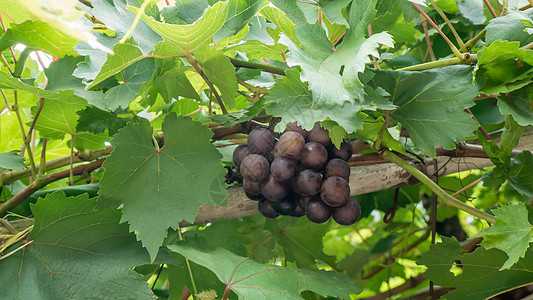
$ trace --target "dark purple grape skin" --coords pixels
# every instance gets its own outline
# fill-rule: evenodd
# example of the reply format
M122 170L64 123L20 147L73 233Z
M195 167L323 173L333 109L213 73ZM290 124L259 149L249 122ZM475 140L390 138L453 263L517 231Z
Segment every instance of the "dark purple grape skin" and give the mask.
M298 204L301 208L305 210L305 208L308 202L313 198L320 197L319 195L315 195L313 196L302 196L299 201Z
M316 142L309 142L304 145L301 154L301 161L303 165L307 168L313 169L317 171L321 171L326 165L328 157L327 149L322 145Z
M307 216L310 221L317 223L323 223L329 219L331 215L331 210L329 206L328 206L317 197L310 200L309 201L306 206L305 211Z
M245 193L248 198L249 199L253 201L260 201L265 200L264 196L262 194L258 195L254 195L249 193L245 191Z
M293 211L290 215L290 216L300 218L298 217L303 217L305 214L305 209L300 206L301 205L296 205Z
M243 160L240 166L241 175L247 180L254 182L259 182L265 179L269 175L270 164L267 159L263 156L256 154L248 154Z
M332 142L329 136L329 131L321 127L319 122L316 122L311 130L308 135L308 141L311 142L316 142L321 144L325 147L328 147Z
M291 215L294 211L297 205L296 204L292 195L288 195L288 196L281 200L276 202L273 202L273 207L275 211L281 215Z
M275 180L280 182L282 181L286 181L294 177L296 172L297 162L294 160L284 157L277 157L272 163L270 169L271 175Z
M345 204L350 195L350 188L348 182L342 178L337 176L333 176L328 178L323 182L320 195L323 202L331 207L337 207Z
M293 180L296 188L296 192L302 195L307 195L311 196L319 193L322 183L322 176L317 172L313 170L309 169L305 169L297 174Z
M296 160L300 160L301 152L305 144L305 140L302 135L297 132L291 131L284 133L280 136L279 140L274 149L274 156L279 157L281 156Z
M353 151L353 149L352 144L346 141L343 141L341 144L339 149L338 150L334 144L332 144L328 147L328 151L330 158L339 158L345 161L350 161L348 160L352 157Z
M359 218L361 214L361 208L357 200L349 198L344 205L331 209L331 213L333 218L338 224L343 225L351 225L355 223Z
M270 174L262 183L261 187L261 191L264 197L269 200L274 202L279 201L286 197L289 193L290 190L288 182L279 182L274 179Z
M233 152L233 162L237 168L240 168L242 161L248 154L250 154L249 150L247 145L240 145L236 147Z
M274 149L276 141L274 135L268 129L264 128L256 128L249 133L247 141L249 152L254 154L258 154L266 156Z
M350 172L350 167L347 162L339 158L334 158L328 162L325 168L325 177L328 178L333 176L337 176L349 181Z
M296 122L291 122L286 125L285 133L286 132L293 131L298 133L305 139L307 139L308 135L309 132L298 125L297 124Z
M279 212L278 214L274 209L273 204L271 201L265 200L259 201L258 208L260 213L267 218L275 218L279 216Z
M244 191L252 195L262 195L261 188L261 182L255 182L244 179L243 183Z

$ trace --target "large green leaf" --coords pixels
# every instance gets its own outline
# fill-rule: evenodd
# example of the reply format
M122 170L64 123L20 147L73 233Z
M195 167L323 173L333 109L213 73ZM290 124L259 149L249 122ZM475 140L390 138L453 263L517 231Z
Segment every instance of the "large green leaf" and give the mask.
M195 57L202 68L203 72L207 77L221 92L221 97L225 104L231 108L235 105L234 97L238 90L237 79L235 75L235 68L228 58L224 55L222 51L213 49L209 45L198 49L195 54Z
M510 171L508 177L508 181L511 186L517 191L521 194L529 197L533 197L533 156L531 152L526 150L521 152L515 157L511 158Z
M79 131L86 131L94 133L104 133L107 129L110 136L112 136L115 134L130 121L135 118L122 118L117 116L117 114L107 111L102 110L95 107L86 107L85 109L77 112L78 115L80 116L76 128Z
M99 204L105 206L124 204L122 221L130 223L130 230L135 232L149 252L151 257L154 258L167 233L169 227L176 229L180 221L185 220L191 223L194 221L199 205L207 203L217 205L223 204L227 193L224 186L219 186L219 180L226 173L220 162L221 156L209 141L212 132L197 122L193 122L187 117L178 117L173 113L168 115L163 123L165 144L159 151L154 147L152 139L152 129L146 119L141 119L139 124L129 124L115 135L111 143L116 148L103 165L106 170L101 182L102 186L99 193Z
M483 230L480 234L484 236L483 246L487 249L496 248L502 250L507 254L508 258L499 270L509 269L524 256L530 244L533 240L532 226L529 222L528 217L528 211L523 203L513 205L504 205L492 211L496 217L496 223L490 227Z
M96 202L95 198L89 199L87 194L67 198L63 191L57 191L38 201L32 208L35 219L35 225L28 237L31 243L11 256L0 261L0 279L3 283L2 296L7 299L90 299L103 298L122 299L126 295L141 299L155 299L147 284L133 270L134 266L149 262L148 256L142 247L128 231L127 226L119 223L121 212L114 208L95 210ZM16 243L12 249L21 245Z
M128 9L141 16L142 20L151 28L162 37L166 46L161 53L155 53L156 55L173 56L181 56L190 55L193 51L202 46L210 43L214 34L222 27L225 22L228 11L228 7L227 2L217 2L215 5L205 10L201 18L191 25L181 25L167 24L155 21L154 19L142 13L138 8L129 6Z
M448 299L469 299L473 300L490 298L488 297L523 284L533 282L533 273L529 270L533 270L533 250L527 250L525 257L509 269L501 271L498 270L503 265L507 258L504 252L497 249L493 249L487 250L482 247L476 249L473 253L465 254L459 243L455 238L442 237L442 243L435 244L430 246L430 250L424 253L416 263L426 265L428 269L424 276L426 279L431 280L437 285L445 287L453 287L456 289L444 295ZM460 275L455 275L450 270L456 261L460 261L462 270Z
M78 63L77 68L73 73L74 76L84 79L85 82L90 82L95 79L100 72L102 67L107 59L107 53L102 51L94 49L89 45L80 41L74 48L75 52L81 55L85 56L85 61ZM100 33L96 32L92 34L94 34L97 38L100 43L111 49L113 48L118 41L118 37L113 37Z
M434 148L439 145L447 149L455 149L455 140L461 140L470 135L478 126L471 116L463 110L474 105L473 98L477 96L478 90L472 82L472 68L467 66L451 66L434 70L415 72L380 70L376 70L376 74L373 80L375 85L384 88L391 96L391 101L399 107L391 114L391 118L401 123L407 130L414 144L425 154L434 157L436 153Z
M8 152L0 153L0 168L6 169L17 170L21 170L26 168L26 165L24 164L25 158L17 153L16 151L10 151Z
M486 44L490 44L498 40L503 41L518 41L522 46L527 44L533 40L533 38L526 30L527 26L526 25L528 21L531 22L531 17L533 17L533 10L520 11L516 10L510 10L507 14L490 20L485 29L487 30L485 41Z
M261 7L266 0L229 0L227 5L229 6L227 17L225 22L219 30L213 37L214 41L217 42L227 37L235 34L241 30L254 16Z
M239 296L239 299L302 299L299 293L309 290L324 296L330 296L350 299L349 294L359 294L362 290L355 285L353 280L344 275L320 270L314 270L300 269L260 264L245 257L239 256L223 248L205 249L186 244L168 245L169 249L178 253L190 260L209 269L217 275L218 279Z
M317 23L313 25L307 24L305 17L293 0L282 3L278 1L271 1L283 10L296 25L296 36L306 49L302 49L290 39L284 36L280 38L279 42L289 47L289 52L287 56L287 63L291 66L300 65L302 69L301 79L308 83L316 106L330 106L338 105L343 106L345 102L354 103L355 98L362 100L364 96L363 86L358 77L359 73L364 71L365 64L370 62L368 55L379 56L377 49L378 45L382 44L392 47L393 43L391 36L385 32L377 33L365 40L364 36L368 25L374 17L376 0L359 1L353 2L347 14L347 18L350 28L339 45L334 45L328 40L325 30Z
M533 95L533 88L530 84L529 86L514 92L508 94L502 95L498 98L498 107L500 111L503 115L512 115L519 125L524 126L533 125L533 108L531 95Z

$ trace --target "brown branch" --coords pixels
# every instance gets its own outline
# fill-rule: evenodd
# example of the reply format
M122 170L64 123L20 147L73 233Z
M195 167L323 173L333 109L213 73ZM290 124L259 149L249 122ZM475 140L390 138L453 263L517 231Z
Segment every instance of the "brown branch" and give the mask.
M494 18L497 18L498 17L494 9L491 5L489 1L487 0L483 0L485 4Z

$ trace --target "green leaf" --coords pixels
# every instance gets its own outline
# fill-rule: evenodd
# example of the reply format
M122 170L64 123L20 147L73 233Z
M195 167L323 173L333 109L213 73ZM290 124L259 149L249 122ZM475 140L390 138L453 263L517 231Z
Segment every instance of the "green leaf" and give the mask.
M341 144L344 140L346 138L347 134L346 130L335 122L334 122L328 120L321 122L321 126L329 131L329 135L334 145L339 149Z
M14 170L21 170L26 168L27 166L23 163L25 162L25 158L17 153L16 151L10 151L8 152L0 153L0 168Z
M7 258L0 261L0 279L3 283L3 297L11 299L92 299L101 297L119 299L127 295L135 295L135 299L155 299L153 293L139 275L132 270L134 266L148 262L148 257L133 235L129 234L126 224L119 224L121 212L114 208L94 210L96 203L95 198L89 199L88 195L84 194L74 197L66 197L63 191L57 191L38 201L32 208L35 224L27 239L31 241L29 245ZM12 247L20 247L19 243Z
M160 53L154 53L158 55L164 54L164 56L181 56L190 55L193 51L202 46L210 43L214 34L224 25L228 11L228 6L227 2L217 2L215 5L205 10L201 18L191 25L177 25L158 22L142 13L138 8L129 6L128 9L135 13L140 15L143 21L151 28L162 37L166 46Z
M107 59L107 53L103 51L93 49L90 45L80 42L74 47L75 52L81 55L85 56L85 61L78 63L76 70L74 70L73 75L76 77L84 79L85 82L90 82L95 79L98 74L101 70L103 66ZM109 48L112 49L114 45L118 42L119 38L117 37L111 37L107 35L97 32L92 33L95 35L100 43Z
M441 145L446 149L454 149L456 140L461 140L470 135L479 125L463 110L474 105L473 98L477 96L478 90L476 86L472 84L472 68L465 66L451 66L427 71L413 72L382 70L376 70L376 74L373 80L375 85L383 88L390 94L392 103L400 107L391 114L391 118L401 123L407 130L413 142L424 154L435 157L436 153L434 148Z
M187 117L177 117L173 112L164 119L163 126L165 144L159 151L153 146L152 131L146 119L141 119L139 124L129 124L118 132L110 143L116 147L103 166L106 170L101 181L102 185L99 194L99 204L105 206L124 204L122 222L127 221L130 225L130 230L135 232L152 257L154 258L167 233L169 227L176 229L180 221L184 220L193 223L200 204L220 205L224 203L226 195L225 187L219 185L219 179L225 175L225 171L220 162L220 154L209 141L212 134L210 130ZM214 193L219 195L213 198Z
M308 84L301 81L298 70L295 69L286 71L286 76L275 80L275 84L269 91L269 95L265 97L267 99L265 111L269 114L283 118L276 127L276 131L283 131L287 123L295 121L303 128L311 131L316 121L322 121L329 117L329 118L337 123L350 133L362 128L362 125L365 115L360 112L361 106L357 104L347 104L342 108L335 106L330 109L323 107L318 108L314 106L314 101L308 88Z
M281 61L283 61L287 47L281 44L267 45L255 40L249 40L243 43L232 46L225 49L228 50L237 50L246 53L247 57L251 59L259 59L266 58Z
M295 26L293 22L289 20L284 12L277 8L272 6L264 6L260 12L267 20L275 24L278 29L294 43L299 46L302 46L295 34Z
M105 148L105 142L109 142L110 138L108 135L98 134L93 133L89 132L80 132L72 135L74 142L74 147L82 151L85 150L97 150Z
M178 59L167 59L163 60L156 60L156 70L152 77L152 86L163 98L169 104L173 98L177 99L181 96L187 98L200 100L200 97L185 74L185 71L190 69L193 67L185 67L182 61Z
M517 191L522 195L525 195L529 197L533 197L533 154L529 151L523 151L515 157L511 158L510 170L508 180L509 184Z
M3 0L2 3L2 7L0 10L0 16L3 18L6 28L11 28L11 26L25 21L31 19L31 14L16 0Z
M504 115L512 115L519 125L524 126L533 125L533 102L530 98L533 92L533 90L530 86L509 94L498 97L498 105L500 112Z
M107 129L110 136L115 135L118 131L120 129L125 126L128 122L133 120L135 118L125 118L119 117L114 113L107 111L105 111L95 107L87 107L82 110L77 112L79 119L76 128L77 131L86 131L94 133L104 133Z
M220 90L222 99L227 106L231 108L235 105L234 97L238 90L237 79L235 75L235 68L227 56L224 55L222 51L213 49L209 45L198 49L195 54L195 57L202 68L203 72L212 83Z
M528 220L528 211L523 203L514 205L505 205L491 211L496 217L496 223L490 227L483 230L480 234L484 236L483 246L487 249L496 248L502 250L507 254L508 258L499 270L509 269L524 256L530 244L533 240L532 227Z
M29 20L17 25L12 25L0 38L0 51L17 44L23 44L28 47L38 49L46 52L56 58L59 58L64 55L70 55L75 54L72 48L76 45L77 40L60 32L50 25L41 20L33 21Z
M533 14L532 10L523 11L513 10L509 10L508 14L490 20L488 25L486 27L487 32L485 36L485 44L491 44L497 40L504 41L518 41L522 46L527 44L533 40L533 37L525 31L527 27L524 21L530 21Z
M473 24L478 25L483 24L487 19L483 12L484 11L483 2L478 0L464 0L460 1L457 1L457 5L461 14Z
M393 42L391 36L385 32L377 33L365 40L364 36L368 25L374 17L376 0L352 2L347 17L350 28L339 45L334 45L328 40L325 30L318 24L308 25L302 12L293 7L285 11L296 25L296 35L305 48L305 50L298 46L288 38L284 36L280 38L279 42L289 47L289 52L287 56L287 62L289 66L300 65L302 69L301 80L309 83L309 88L313 95L313 99L316 106L330 106L338 105L343 106L345 102L354 103L354 98L362 100L364 95L363 86L359 80L358 73L364 72L365 64L371 62L368 55L378 56L377 47L381 44L393 47ZM272 1L276 6L280 5L279 1ZM339 72L343 69L342 76Z
M424 276L426 279L431 280L437 285L445 287L454 287L454 290L446 294L446 298L451 300L456 299L464 299L479 300L488 298L493 295L533 281L533 275L530 271L533 267L533 251L528 250L524 258L520 260L514 266L507 270L499 271L500 267L503 265L507 258L504 252L497 249L493 249L487 250L482 247L477 248L473 253L465 254L459 243L453 238L442 237L442 243L431 245L430 250L422 254L422 258L417 261L418 264L426 265L428 269ZM461 261L462 273L456 276L450 270L456 261Z
M244 257L236 255L222 248L213 249L204 249L184 244L168 245L169 249L182 255L192 261L209 269L217 275L218 279L239 296L239 299L301 299L300 292L309 290L321 295L350 299L349 294L359 294L362 290L355 285L353 280L344 275L320 270L314 270L300 269L261 264Z
M107 59L101 67L100 71L94 80L89 86L88 88L91 88L102 82L102 81L115 74L121 71L144 58L142 51L134 40L130 39L123 44L117 43L113 48L114 54L108 54Z
M338 1L330 1L318 2L322 10L327 17L329 21L349 27L350 26L342 14L342 10L348 6L352 0L342 0Z
M511 154L513 149L518 145L525 128L521 126L513 119L512 115L507 115L505 119L504 130L501 137L500 149L508 156L512 155Z
M214 41L217 42L225 38L235 34L241 30L255 15L261 7L265 1L263 0L229 0L227 5L229 5L228 13L226 20L224 24L220 29L213 37Z
M401 143L392 136L388 128L382 130L384 122L383 116L377 120L372 120L368 119L363 123L363 127L361 130L357 130L356 135L361 138L368 140L372 142L376 142L381 135L381 145L386 147L390 149L402 153L406 153Z
M107 28L117 32L116 36L122 37L128 32L136 17L136 14L128 10L127 6L130 5L140 6L144 2L141 0L93 0L92 3L93 8L91 11L92 15L105 24ZM155 44L161 41L161 37L144 23L138 21L131 35L145 54L154 49Z

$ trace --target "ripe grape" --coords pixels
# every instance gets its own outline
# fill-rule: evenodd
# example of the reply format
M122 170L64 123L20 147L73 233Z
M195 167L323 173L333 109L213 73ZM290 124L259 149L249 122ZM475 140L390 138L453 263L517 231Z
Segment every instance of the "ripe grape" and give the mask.
M350 172L350 168L347 162L343 160L338 158L334 158L327 163L325 170L325 174L326 178L330 177L335 176L341 177L347 181L349 181Z
M273 134L268 129L264 128L257 128L252 130L248 136L248 148L250 153L263 155L264 156L268 155L274 148L275 144L275 138Z
M242 161L248 154L250 154L249 150L247 145L240 145L236 147L233 152L233 162L237 168L240 168Z
M310 132L309 131L308 140L311 142L316 142L321 144L325 147L329 146L331 144L331 140L329 136L329 131L321 127L319 122L315 122L314 126Z
M265 200L265 198L262 194L256 195L251 194L245 191L245 193L248 198L249 199L253 201L258 201Z
M328 154L326 148L322 145L318 143L314 142L309 142L304 145L301 154L301 161L303 165L307 168L313 169L318 171L322 170L325 166L327 162Z
M331 213L333 218L338 224L343 225L350 225L355 223L359 219L361 212L361 208L359 204L355 199L349 198L344 205L331 209Z
M271 172L271 176L277 181L286 181L290 179L295 175L296 171L297 164L294 160L284 157L277 157L272 163L270 168Z
M305 140L302 135L297 132L289 131L283 134L282 134L279 140L274 149L274 156L277 157L281 156L289 158L296 160L300 160L301 151L305 144Z
M307 139L308 135L308 131L299 126L296 122L291 122L286 125L285 133L291 131L299 133L305 139Z
M306 213L307 216L310 221L317 223L322 223L328 220L331 214L331 212L330 207L329 207L317 197L316 198L312 198L307 204L305 209Z
M243 183L244 191L252 195L261 195L261 182L255 182L244 179Z
M331 158L339 158L345 161L347 161L351 158L353 151L352 144L344 140L341 144L339 149L336 148L336 146L332 144L328 147L328 151Z
M315 195L319 193L322 183L322 178L319 173L315 171L310 169L306 169L298 173L293 180L294 180L294 184L297 192L303 195Z
M281 215L291 215L294 211L297 205L296 204L292 195L289 194L288 196L279 201L275 202L273 202L273 207L275 211Z
M337 176L333 176L328 178L323 182L320 195L322 200L328 205L332 207L337 207L342 205L346 202L350 195L350 188L348 182L342 178Z
M263 201L259 201L258 206L259 212L264 216L268 218L275 218L279 216L279 212L278 214L274 209L273 204L273 202L266 200L261 200Z
M248 154L242 161L240 167L241 173L244 179L255 182L259 182L263 180L268 176L270 165L267 159L261 155L255 154Z
M290 215L290 216L297 217L297 218L301 217L305 215L305 209L300 206L301 205L296 205L293 211Z
M261 192L265 198L271 201L280 201L288 195L289 191L289 184L286 182L279 182L274 179L270 174L266 179L261 186Z

